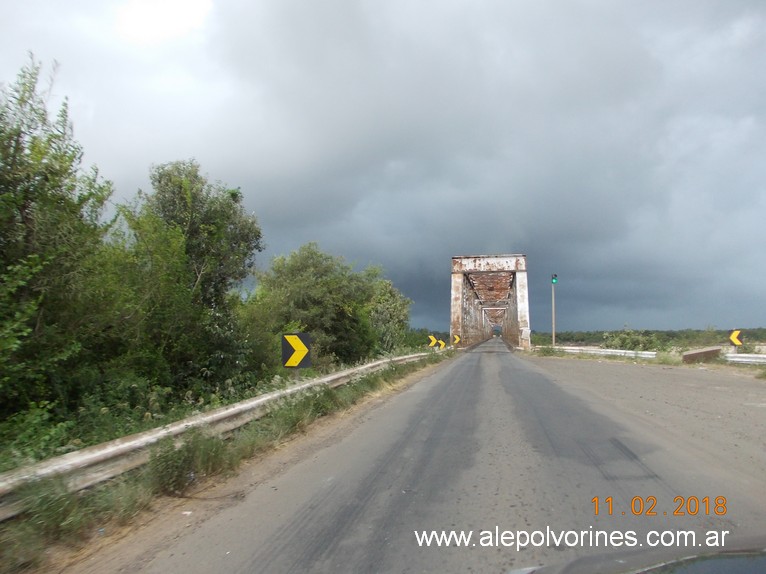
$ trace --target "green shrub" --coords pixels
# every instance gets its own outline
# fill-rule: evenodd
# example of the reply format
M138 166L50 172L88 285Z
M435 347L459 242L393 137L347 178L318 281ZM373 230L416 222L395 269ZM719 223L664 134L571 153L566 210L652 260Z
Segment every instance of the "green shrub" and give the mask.
M649 332L644 330L640 331L636 331L626 328L621 331L613 332L605 332L603 335L603 347L610 349L615 349L639 351L660 351L666 349L666 345L659 338L656 333Z
M30 403L28 410L14 414L0 424L0 439L2 439L0 471L8 470L18 465L31 463L62 452L66 449L75 421L66 421L56 422L53 412L57 406L54 402L42 401Z
M743 341L741 346L737 347L737 353L752 354L756 353L756 345L751 342Z
M540 356L553 356L560 355L562 351L558 351L555 347L549 346L542 346L537 348L535 352Z

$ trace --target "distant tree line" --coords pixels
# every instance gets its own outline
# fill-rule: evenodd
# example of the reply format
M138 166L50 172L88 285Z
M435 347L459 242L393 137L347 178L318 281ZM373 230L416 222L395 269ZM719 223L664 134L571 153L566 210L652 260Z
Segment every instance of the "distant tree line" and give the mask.
M376 267L357 272L339 258L321 252L316 244L308 244L289 255L276 258L269 270L254 272L254 256L263 249L262 231L255 216L244 211L242 191L209 181L195 161L177 161L151 167L151 190L114 210L108 222L102 217L114 189L96 170L82 170L83 148L75 141L66 101L54 115L47 110L48 93L40 84L41 65L31 57L14 82L0 91L0 460L0 468L132 431L186 409L202 408L255 393L257 385L281 372L280 334L300 330L312 335L314 363L320 368L362 361L426 339L409 331L409 302ZM250 293L242 293L241 284L255 273L257 287Z

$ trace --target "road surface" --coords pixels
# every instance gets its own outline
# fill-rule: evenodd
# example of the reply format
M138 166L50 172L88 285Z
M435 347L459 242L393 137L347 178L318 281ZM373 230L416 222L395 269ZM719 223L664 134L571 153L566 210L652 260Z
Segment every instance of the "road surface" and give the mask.
M588 572L605 572L661 558L717 550L704 545L716 542L725 549L766 543L766 382L733 369L672 367L592 360L530 357L510 352L497 338L440 365L404 390L322 424L305 436L243 469L239 475L191 499L173 502L144 526L115 541L107 537L98 551L89 552L63 572L233 573L344 572L504 572L544 565L580 564ZM463 543L446 546L418 544L418 537L433 531L463 533Z

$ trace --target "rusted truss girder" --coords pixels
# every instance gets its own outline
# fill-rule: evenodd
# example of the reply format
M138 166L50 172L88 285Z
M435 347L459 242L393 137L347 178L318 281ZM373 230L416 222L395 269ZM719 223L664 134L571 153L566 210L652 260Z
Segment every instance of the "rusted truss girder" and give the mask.
M512 291L514 274L507 272L483 272L478 274L471 273L467 273L467 278L477 297L482 303L489 302L497 302L503 300L509 300Z
M452 282L451 337L454 342L458 335L461 345L470 345L490 337L497 329L510 344L524 348L530 348L530 328L525 255L461 256L452 258Z

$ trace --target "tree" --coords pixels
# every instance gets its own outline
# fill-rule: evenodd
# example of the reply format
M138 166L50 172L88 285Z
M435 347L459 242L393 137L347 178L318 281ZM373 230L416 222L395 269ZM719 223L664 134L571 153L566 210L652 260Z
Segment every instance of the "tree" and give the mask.
M380 278L374 283L374 293L370 305L370 315L372 327L376 334L378 347L382 352L389 353L404 344L409 328L409 309L412 301L401 294L393 285L391 281Z
M55 118L51 120L46 107L46 94L39 92L41 65L33 60L21 71L16 82L0 94L0 244L0 260L5 265L15 264L32 254L48 259L43 264L77 265L69 255L78 255L99 241L102 230L99 220L100 212L112 191L110 182L100 182L96 170L84 175L80 168L82 149L74 139L68 112L68 102L64 101Z
M257 275L258 287L248 304L270 311L250 314L272 317L268 330L279 332L286 324L298 325L312 335L315 353L345 363L352 363L371 356L377 351L391 351L403 338L402 330L408 322L408 301L396 291L391 283L381 278L379 269L372 268L358 274L340 258L323 253L315 243L308 243L289 255L274 258L270 270Z
M184 236L188 262L192 273L192 287L204 305L210 307L220 306L231 288L250 275L253 269L255 253L262 250L262 233L255 216L245 213L242 203L242 194L239 189L229 189L219 184L213 185L200 172L200 166L193 160L168 163L153 167L150 176L154 192L146 197L146 207L171 226L177 227Z
M99 246L105 227L99 220L101 210L111 193L111 183L101 181L96 170L84 174L81 168L82 149L74 139L66 100L52 118L46 106L47 94L40 89L41 65L30 56L30 61L20 72L15 83L0 91L0 281L6 286L0 296L0 333L10 344L4 349L0 363L0 415L6 415L26 406L31 401L57 399L65 395L66 380L62 375L63 365L76 357L81 347L77 337L66 325L82 262Z
M260 228L254 216L244 213L241 191L208 182L195 162L176 162L151 168L154 191L130 205L117 206L117 215L105 224L99 214L111 193L111 183L102 181L95 169L85 173L81 168L82 149L74 139L65 101L54 118L47 113L47 93L39 89L40 65L31 59L12 86L0 92L0 437L21 433L27 456L43 456L64 445L69 432L99 434L100 428L131 428L131 421L159 414L180 400L197 401L215 392L220 383L233 390L237 379L247 385L244 355L247 348L237 316L239 297L230 290L252 271L254 253L262 248Z
M205 342L204 348L197 348L196 354L180 364L176 363L176 371L189 377L224 378L235 376L244 363L245 344L240 322L236 318L233 308L236 303L230 296L232 289L253 273L256 252L263 250L261 229L254 215L246 213L242 204L243 196L239 189L232 189L220 184L211 184L201 172L199 164L193 160L172 162L152 167L150 174L153 190L151 194L142 194L143 203L140 209L143 216L156 216L170 228L178 231L183 240L187 270L186 284L196 303L205 310L202 318L184 334L184 340L191 342L192 336ZM176 386L189 385L188 379L184 384L177 380Z
M353 273L351 269L341 258L322 253L315 243L308 243L286 257L276 257L272 262L271 271L258 275L259 286L264 292L262 298L264 302L276 299L270 306L278 313L279 324L298 323L312 335L315 350L336 358L345 363L351 363L369 355L374 345L374 338L365 308L372 293L370 285L359 275Z
M190 274L186 258L184 239L179 229L167 225L157 216L144 210L135 211L125 206L119 206L120 226L115 226L107 239L94 254L83 263L82 276L89 279L81 284L72 303L79 311L80 319L74 318L69 323L80 335L84 348L81 354L84 362L105 375L112 387L120 374L141 376L158 384L182 388L184 379L196 375L206 360L207 338L204 328L207 322L207 311L196 301L189 284ZM92 388L85 391L101 393L100 389Z

